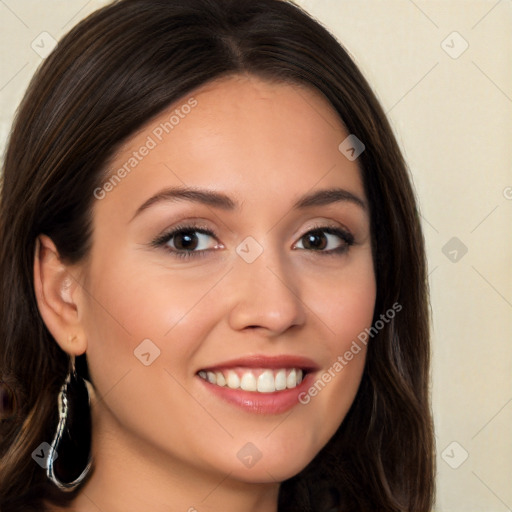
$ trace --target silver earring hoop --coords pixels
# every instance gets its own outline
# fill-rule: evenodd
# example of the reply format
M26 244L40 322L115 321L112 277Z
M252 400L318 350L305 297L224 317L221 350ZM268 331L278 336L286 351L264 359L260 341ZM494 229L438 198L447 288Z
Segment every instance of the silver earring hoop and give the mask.
M74 357L72 357L69 371L65 381L60 390L58 397L58 422L56 432L47 456L46 472L48 479L62 491L71 492L81 485L87 476L92 466L91 447L91 424L90 397L86 380L78 376L76 372Z

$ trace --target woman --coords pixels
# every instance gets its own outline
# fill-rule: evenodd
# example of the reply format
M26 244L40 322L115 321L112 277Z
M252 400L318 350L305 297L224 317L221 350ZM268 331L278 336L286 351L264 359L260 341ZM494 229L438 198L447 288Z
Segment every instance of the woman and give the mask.
M325 29L294 5L279 0L122 0L97 11L65 36L35 76L19 110L6 154L1 202L1 374L3 399L0 492L1 511L51 510L328 511L426 511L431 509L433 490L433 436L428 391L429 367L428 305L423 238L408 173L387 120L368 85L345 51Z

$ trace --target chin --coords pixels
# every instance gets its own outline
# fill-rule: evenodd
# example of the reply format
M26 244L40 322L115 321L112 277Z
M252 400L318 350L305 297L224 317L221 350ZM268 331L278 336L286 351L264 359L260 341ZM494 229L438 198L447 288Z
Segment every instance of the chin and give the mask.
M259 484L282 482L291 478L301 472L313 459L318 452L311 450L306 453L297 453L297 449L293 454L283 454L276 450L267 454L266 457L262 452L260 460L247 460L247 462L241 462L237 459L236 463L231 465L222 470L227 473L231 473L231 477L242 482L251 483L261 483Z

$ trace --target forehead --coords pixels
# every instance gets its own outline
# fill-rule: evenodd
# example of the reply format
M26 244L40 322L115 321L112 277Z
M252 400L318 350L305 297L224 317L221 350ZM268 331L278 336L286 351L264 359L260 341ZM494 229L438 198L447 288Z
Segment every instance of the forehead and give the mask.
M348 160L339 150L339 145L348 135L342 121L327 100L317 91L295 84L272 82L252 76L233 76L203 85L159 114L128 140L119 150L109 165L109 177L123 174L103 205L125 196L133 204L154 193L156 188L168 186L205 186L224 191L245 204L278 201L299 196L315 187L342 186L359 195L363 195L360 173L357 162Z

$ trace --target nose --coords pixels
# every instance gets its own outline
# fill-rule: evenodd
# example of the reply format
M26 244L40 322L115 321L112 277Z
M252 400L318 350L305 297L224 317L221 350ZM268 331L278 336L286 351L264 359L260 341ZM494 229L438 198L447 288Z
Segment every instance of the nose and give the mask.
M246 262L243 258L237 258L234 269L230 272L230 307L229 322L232 329L239 330L257 328L271 337L280 335L292 327L304 325L306 317L306 309L301 296L305 292L301 288L299 278L291 267L277 251L272 251L267 248L256 260L251 263Z

